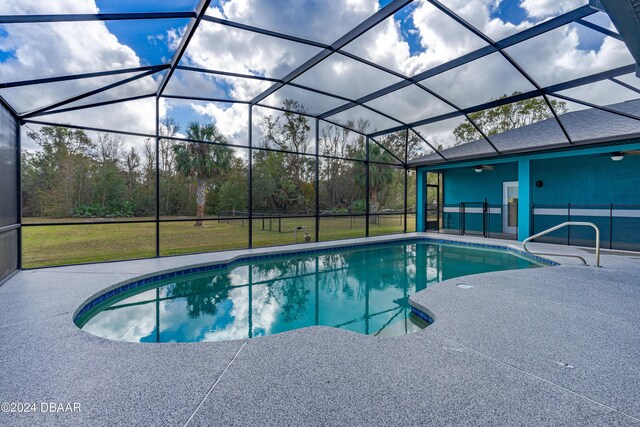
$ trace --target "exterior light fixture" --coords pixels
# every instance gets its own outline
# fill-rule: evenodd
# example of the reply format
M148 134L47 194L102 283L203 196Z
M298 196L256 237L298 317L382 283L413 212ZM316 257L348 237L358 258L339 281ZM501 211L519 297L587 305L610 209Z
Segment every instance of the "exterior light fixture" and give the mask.
M624 155L623 154L619 152L614 152L616 153L612 153L611 158L611 160L616 161L620 161L624 159Z
M480 173L484 170L482 166L476 166L474 169L474 170L476 173Z

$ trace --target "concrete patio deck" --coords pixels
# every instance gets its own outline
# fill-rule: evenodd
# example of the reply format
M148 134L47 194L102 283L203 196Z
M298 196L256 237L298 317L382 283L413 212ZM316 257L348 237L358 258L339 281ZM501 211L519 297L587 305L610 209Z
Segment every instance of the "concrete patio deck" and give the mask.
M391 338L369 337L333 328L315 327L250 340L189 344L142 344L107 341L80 330L72 323L72 315L87 298L115 283L161 270L228 259L245 251L22 271L0 287L0 367L0 402L79 402L81 413L0 413L1 425L350 425L640 425L640 255L602 255L602 268L573 265L574 260L563 260L563 266L482 274L444 281L412 296L412 304L433 314L436 322L419 333ZM594 257L589 251L561 246L534 244L532 248L583 254L591 264ZM518 243L478 238L463 238L468 241L519 247ZM305 247L338 246L340 241L277 249L284 252ZM403 239L426 234L412 234L358 240L375 241ZM426 235L456 241L461 237ZM454 286L460 283L471 284L470 290ZM259 249L249 253L269 252L273 249Z

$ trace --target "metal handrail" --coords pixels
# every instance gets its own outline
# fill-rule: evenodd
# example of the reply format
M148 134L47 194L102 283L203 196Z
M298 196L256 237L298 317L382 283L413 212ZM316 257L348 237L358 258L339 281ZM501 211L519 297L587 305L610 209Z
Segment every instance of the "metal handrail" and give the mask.
M594 223L588 222L575 222L569 221L555 226L529 237L523 241L523 249L528 253L535 255L570 257L580 259L584 265L588 265L586 261L583 257L575 255L545 253L537 252L531 252L526 246L530 241L554 231L567 226L588 226L594 228L596 235L596 266L600 268L600 230Z

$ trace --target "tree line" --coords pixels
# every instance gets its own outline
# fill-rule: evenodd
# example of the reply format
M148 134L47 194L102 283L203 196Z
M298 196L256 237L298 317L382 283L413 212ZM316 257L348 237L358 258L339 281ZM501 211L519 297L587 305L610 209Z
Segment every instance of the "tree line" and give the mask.
M60 126L43 126L37 131L29 131L28 136L40 149L22 152L23 217L78 218L153 217L156 211L156 140L149 138L136 145L129 144L123 136L105 133L90 136L86 131ZM183 131L191 142L177 140L180 127L172 117L162 121L158 157L160 182L159 201L161 216L185 216L197 218L196 225L202 225L201 219L211 216L243 215L248 211L248 150L229 146L229 141L213 123L190 122ZM283 108L291 111L266 116L259 123L260 135L254 144L267 150L253 149L252 168L253 209L255 213L274 214L313 214L315 210L315 157L283 152L315 153L315 138L308 118L292 111L305 112L304 107L295 101L285 100ZM365 212L365 165L361 162L339 159L321 158L319 168L320 208L323 213ZM320 131L320 154L363 161L365 157L365 138L355 131L366 132L369 122L362 120L357 123L348 123L346 128L330 125ZM370 198L372 211L404 208L404 169L380 165L370 165ZM404 137L384 137L379 144L372 143L369 152L371 160L398 162L386 151L404 153Z

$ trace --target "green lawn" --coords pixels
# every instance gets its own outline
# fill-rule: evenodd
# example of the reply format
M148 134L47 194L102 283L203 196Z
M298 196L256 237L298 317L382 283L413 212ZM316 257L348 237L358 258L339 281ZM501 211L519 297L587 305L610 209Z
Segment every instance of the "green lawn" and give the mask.
M88 225L40 226L23 228L23 266L27 268L126 259L151 257L155 255L155 223L100 224ZM248 240L248 220L234 220L227 222L205 221L205 227L194 227L194 222L164 222L160 224L160 239L161 255L169 255L246 248ZM253 247L295 244L293 229L297 226L306 226L309 234L315 240L315 218L269 219L253 219ZM365 217L320 218L320 240L324 241L365 236ZM378 224L370 224L370 236L403 232L402 215L379 216ZM408 231L415 231L415 215L408 215ZM297 243L304 242L304 231L297 234ZM41 219L30 219L23 222L46 222Z

